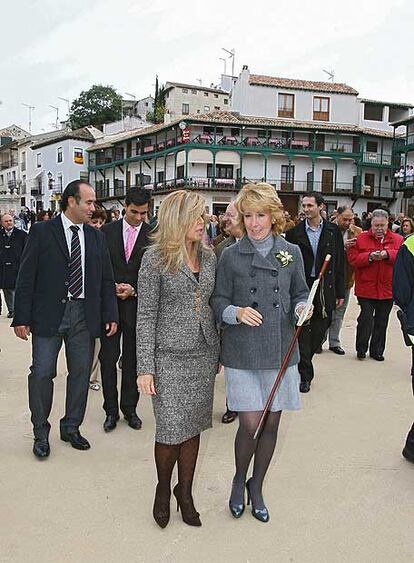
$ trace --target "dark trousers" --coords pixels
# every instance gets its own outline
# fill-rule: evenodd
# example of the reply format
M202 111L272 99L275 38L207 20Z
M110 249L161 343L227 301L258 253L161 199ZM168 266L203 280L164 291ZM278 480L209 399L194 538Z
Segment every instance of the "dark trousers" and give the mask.
M101 372L104 400L103 407L107 415L118 415L119 410L118 405L117 374L117 362L120 356L120 339L122 333L122 372L121 389L120 408L124 415L129 415L135 413L139 397L137 386L136 345L136 330L135 325L123 322L121 318L117 333L113 336L109 338L105 336L101 338L101 349L99 357L101 364Z
M32 415L31 419L33 424L35 438L47 438L50 430L48 419L52 406L54 385L53 380L56 376L58 354L64 341L68 373L66 387L66 398L65 415L60 422L61 433L76 431L83 421L87 400L94 339L88 331L85 319L84 304L82 300L67 302L61 324L56 334L51 337L45 337L32 334L32 364L28 378L29 396L29 405Z
M331 323L332 316L332 312L325 312L326 317L323 315L319 297L315 297L314 312L309 322L303 326L299 339L300 361L298 367L302 382L311 382L314 377L314 369L312 361L314 355L323 342L327 331Z
M13 289L3 289L4 298L7 306L8 312L11 315L14 311L14 306L15 290ZM2 310L1 294L0 295L0 314Z
M362 353L366 353L369 345L369 353L372 355L383 355L386 339L386 331L393 302L391 299L378 300L358 297L358 302L361 309L357 321L356 344L356 351Z

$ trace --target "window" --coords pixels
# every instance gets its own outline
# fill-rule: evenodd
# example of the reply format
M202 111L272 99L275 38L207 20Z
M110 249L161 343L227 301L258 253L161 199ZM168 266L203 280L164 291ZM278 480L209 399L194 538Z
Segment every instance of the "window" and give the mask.
M176 173L176 178L179 179L183 179L184 177L184 165L180 165L182 166L177 166Z
M159 171L157 174L157 183L160 183L164 181L165 177L165 172L163 171Z
M40 168L42 166L41 157L41 153L37 153L36 156L36 164L37 168Z
M4 183L4 176L2 175L0 175L0 185L3 185Z
M187 88L183 88L182 91L182 93L188 93L188 89Z
M313 100L313 119L321 121L329 121L330 105L330 99L326 97L319 97L315 96Z
M63 190L63 176L62 174L58 174L57 176L57 180L56 189L60 191L58 192L62 192Z
M215 99L216 98L219 98L219 95L218 94L214 94Z
M26 170L26 152L22 152L21 157L21 168L22 172Z
M378 142L374 141L367 141L366 144L366 151L369 152L377 153L378 151Z
M231 136L239 136L240 134L240 129L238 128L231 128Z
M288 94L280 93L278 96L278 117L282 117L293 118L294 116L294 94Z
M233 179L233 171L234 167L233 165L223 164L216 164L216 170L215 177L221 179ZM212 164L207 164L207 177L210 178L212 177Z
M79 164L84 164L84 158L83 149L81 148L74 148L74 163Z
M211 111L210 110L210 106L206 105L204 107L204 111L207 112Z
M208 126L204 126L203 129L203 134L214 134L214 127Z
M228 99L225 99L223 100L225 105L228 105Z
M148 107L148 102L145 102L145 106Z
M209 96L208 92L204 92L204 96L207 97Z
M283 165L281 165L281 190L284 191L293 191L294 180L295 166Z
M189 104L187 103L183 103L182 106L182 114L186 115L189 114Z
M191 90L191 94L197 95L197 90L193 89Z
M364 119L367 120L378 121L382 121L383 111L383 106L381 105L370 103L365 103L364 106Z
M57 150L57 163L62 163L63 161L63 149L62 147L58 147Z
M220 107L218 106L214 106L215 111L216 110L220 110Z
M258 130L258 134L257 132L258 138L266 138L267 136L267 131L265 130Z

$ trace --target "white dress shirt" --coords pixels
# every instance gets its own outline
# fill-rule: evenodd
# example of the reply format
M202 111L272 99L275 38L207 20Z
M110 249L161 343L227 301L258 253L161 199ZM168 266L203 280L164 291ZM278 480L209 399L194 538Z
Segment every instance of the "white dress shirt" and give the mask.
M70 257L71 249L71 244L73 233L69 227L76 225L75 226L79 227L78 234L80 242L81 253L82 275L82 292L79 296L79 298L85 298L85 249L84 224L75 224L70 221L67 217L63 211L61 217L62 222L69 254ZM72 296L68 290L68 297Z

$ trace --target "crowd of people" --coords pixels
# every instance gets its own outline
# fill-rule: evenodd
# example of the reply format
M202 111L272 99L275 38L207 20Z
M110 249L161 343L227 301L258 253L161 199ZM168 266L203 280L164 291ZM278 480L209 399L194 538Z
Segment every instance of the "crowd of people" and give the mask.
M32 223L28 237L11 213L1 216L0 281L16 337L32 341L32 363L29 376L29 404L34 435L33 453L39 460L50 456L50 416L59 350L65 345L67 372L65 413L60 422L60 438L78 450L90 449L90 442L80 433L89 389L103 391L104 432L114 432L122 414L131 430L139 430L143 425L137 411L140 393L151 395L155 419L154 457L158 477L152 515L162 529L169 523L171 493L175 497L184 522L192 526L202 526L193 498L193 480L202 432L211 427L215 377L223 366L227 401L223 423L239 422L234 444L235 466L228 504L232 517L240 518L250 502L252 515L263 523L271 518L263 496L263 483L275 449L282 411L300 409L300 393L309 393L315 376L314 355L321 352L326 339L332 352L342 357L341 328L353 288L360 307L356 330L356 357L362 362L368 354L375 361L384 362L387 328L394 298L399 305L406 342L414 341L414 238L410 237L413 221L403 216L391 217L385 209L376 209L359 220L350 206L340 207L327 218L324 199L319 192L307 192L302 198L302 212L293 222L272 186L266 183L246 184L220 218L206 214L206 200L195 192L182 190L171 193L163 201L155 217L150 217L150 192L135 188L127 192L122 213L97 206L93 187L82 181L73 181L63 191L60 215ZM290 347L296 324L328 253L331 259L286 370L257 439L254 435L277 373ZM409 433L402 455L414 463L414 426ZM178 466L178 483L171 489L173 469ZM118 391L118 369L122 375ZM412 373L414 382L414 351Z

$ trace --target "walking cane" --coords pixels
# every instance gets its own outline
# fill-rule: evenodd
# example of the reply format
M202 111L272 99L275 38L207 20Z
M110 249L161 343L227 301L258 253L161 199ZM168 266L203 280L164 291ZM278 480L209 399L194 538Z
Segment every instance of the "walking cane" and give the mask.
M293 352L304 323L311 309L316 292L328 266L331 256L330 254L327 254L317 279L313 283L306 304L298 320L296 328L293 336L280 368L276 379L273 385L263 411L254 435L254 441L258 437L271 406L275 395L288 366L289 361Z

